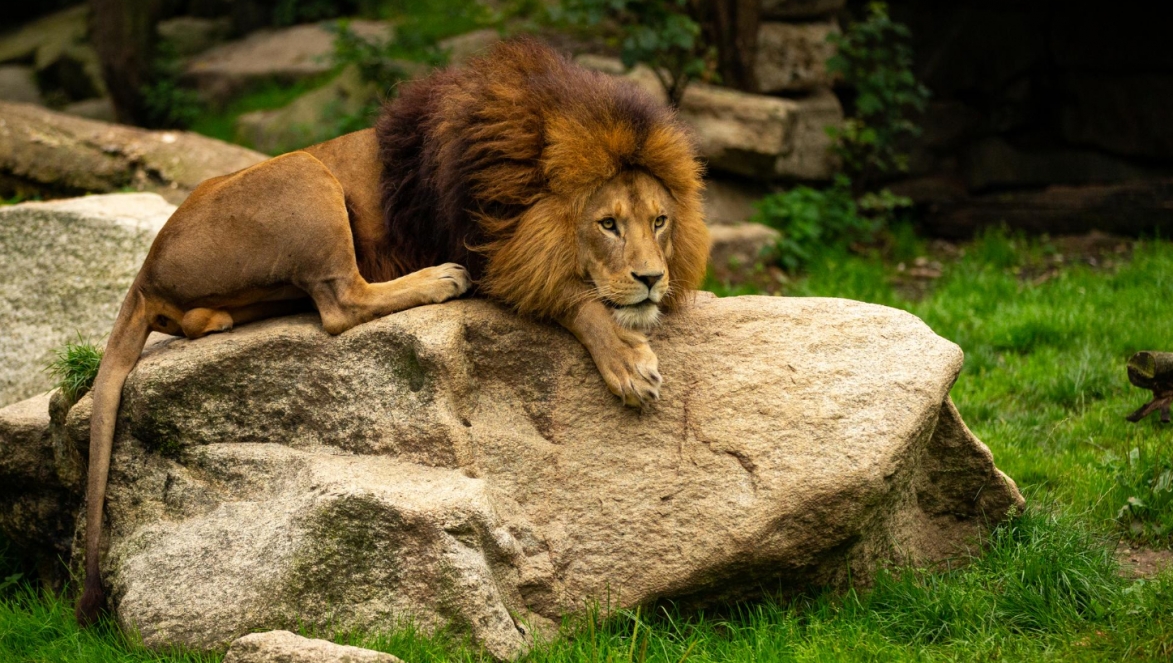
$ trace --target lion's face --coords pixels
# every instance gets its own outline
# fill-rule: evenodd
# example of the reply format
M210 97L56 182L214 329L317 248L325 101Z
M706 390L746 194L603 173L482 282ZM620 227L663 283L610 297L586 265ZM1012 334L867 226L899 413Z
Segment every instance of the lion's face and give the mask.
M658 180L643 172L623 172L605 184L589 199L577 224L579 273L593 286L598 298L610 308L615 318L622 326L633 329L645 329L654 325L660 317L660 304L671 288L667 264L672 251L671 235L675 205L668 191Z

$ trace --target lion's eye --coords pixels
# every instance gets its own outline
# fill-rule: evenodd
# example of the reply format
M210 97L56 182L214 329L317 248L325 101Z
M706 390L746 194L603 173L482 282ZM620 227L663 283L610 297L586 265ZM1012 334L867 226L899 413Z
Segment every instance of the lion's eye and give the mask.
M615 219L609 217L603 219L599 222L603 229L610 231L614 231L616 228L616 223Z
M659 215L654 221L654 228L658 229L663 227L667 221L667 217L664 215Z

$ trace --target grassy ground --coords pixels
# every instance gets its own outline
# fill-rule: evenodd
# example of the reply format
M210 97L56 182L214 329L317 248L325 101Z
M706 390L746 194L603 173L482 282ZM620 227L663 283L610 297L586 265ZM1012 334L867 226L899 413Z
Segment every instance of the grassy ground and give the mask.
M1166 549L1173 538L1173 425L1160 425L1154 417L1135 425L1122 418L1146 400L1146 393L1127 385L1123 364L1132 351L1173 348L1173 243L1147 242L1096 259L1097 267L1075 263L1063 245L1019 240L995 233L919 272L936 278L914 278L893 264L928 252L914 237L897 244L893 261L834 254L816 260L807 276L784 287L789 295L849 297L908 309L966 351L966 365L952 395L969 425L991 447L1000 466L1017 480L1031 504L1023 517L993 533L988 554L961 569L933 575L910 571L883 576L869 592L813 595L787 603L767 602L732 607L718 614L628 613L601 622L587 618L568 626L565 636L537 647L525 660L537 663L569 661L742 661L1035 660L1039 661L1173 660L1173 571L1139 581L1121 576L1115 557L1117 542ZM18 580L0 590L0 661L214 661L218 658L151 654L111 627L83 633L73 627L67 602L36 593ZM387 636L339 638L394 653L409 662L481 660L478 650L446 635L427 637L407 629Z

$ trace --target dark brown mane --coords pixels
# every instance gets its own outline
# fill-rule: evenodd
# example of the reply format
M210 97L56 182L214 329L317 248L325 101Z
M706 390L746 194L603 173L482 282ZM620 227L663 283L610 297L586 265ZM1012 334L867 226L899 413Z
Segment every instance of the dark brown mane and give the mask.
M404 87L400 96L385 107L375 127L383 168L382 199L388 234L388 267L400 274L448 261L468 266L483 293L505 300L523 312L551 314L557 311L566 279L574 279L573 219L587 197L599 186L623 170L644 169L665 184L683 211L675 224L669 270L680 294L692 289L703 276L708 247L700 206L701 175L691 138L671 110L634 85L577 66L535 40L506 41L462 68L445 70Z

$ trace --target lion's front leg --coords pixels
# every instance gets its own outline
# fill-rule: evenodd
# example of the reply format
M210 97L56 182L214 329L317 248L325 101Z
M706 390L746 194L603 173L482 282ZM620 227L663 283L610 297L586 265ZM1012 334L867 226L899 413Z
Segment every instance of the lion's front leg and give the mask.
M610 311L600 302L590 300L562 317L558 320L576 336L588 350L609 389L629 406L635 407L645 405L658 398L662 379L658 370L658 361L643 334L621 327L614 319Z

